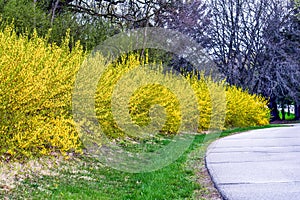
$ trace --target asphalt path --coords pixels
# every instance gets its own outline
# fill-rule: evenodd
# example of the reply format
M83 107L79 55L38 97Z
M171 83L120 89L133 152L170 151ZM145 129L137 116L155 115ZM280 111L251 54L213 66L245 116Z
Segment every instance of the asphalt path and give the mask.
M206 165L214 183L224 199L233 200L300 200L300 124L291 127L273 128L267 129L255 130L226 137L213 142L208 148L206 155Z

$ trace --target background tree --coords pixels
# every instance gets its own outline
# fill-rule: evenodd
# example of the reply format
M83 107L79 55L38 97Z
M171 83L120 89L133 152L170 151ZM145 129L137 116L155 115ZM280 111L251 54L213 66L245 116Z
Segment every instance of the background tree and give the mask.
M34 29L42 36L49 34L49 28L51 31L49 37L49 42L60 43L62 38L63 38L68 30L70 30L70 34L74 41L70 43L71 47L74 45L75 41L80 40L86 49L90 49L104 40L107 35L113 34L114 29L109 24L102 20L91 16L87 17L71 11L68 7L68 4L74 1L67 1L63 0L51 1L44 0L40 1L32 0L1 0L0 5L1 16L3 22L9 23L13 22L18 33L28 32L32 33Z
M197 42L204 48L206 47L209 42L209 38L207 35L207 31L210 24L210 11L208 8L208 4L201 0L192 0L190 1L175 1L171 2L168 6L163 6L160 13L155 17L156 22L156 26L162 27L174 30L179 32L192 38ZM189 55L189 52L182 52L182 56L177 56L173 55L169 66L178 71L185 71L189 72L193 70L197 70L197 66L194 66L186 61L185 56Z
M212 23L210 27L211 44L210 48L213 56L217 63L221 72L225 75L229 84L238 86L248 90L252 93L261 94L270 98L270 106L273 111L273 119L278 119L277 104L280 100L287 99L297 100L299 92L298 84L299 80L299 39L295 36L299 35L299 29L295 24L295 19L290 2L275 0L264 0L260 1L252 0L211 0L212 18Z
M279 103L283 105L289 102L295 102L296 106L299 102L299 82L300 78L299 74L300 66L300 62L299 58L300 52L300 24L291 6L286 7L286 10L279 5L272 10L274 14L265 30L264 37L266 42L264 51L262 55L261 64L262 65L259 78L256 85L261 90L263 94L270 97L274 104Z

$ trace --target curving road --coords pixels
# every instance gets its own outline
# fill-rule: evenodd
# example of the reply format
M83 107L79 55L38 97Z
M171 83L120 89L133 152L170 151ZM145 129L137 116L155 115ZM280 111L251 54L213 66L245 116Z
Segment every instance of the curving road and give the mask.
M224 199L233 200L300 200L300 124L291 127L264 129L251 131L223 138L216 141L209 146L206 156L206 164L215 185Z

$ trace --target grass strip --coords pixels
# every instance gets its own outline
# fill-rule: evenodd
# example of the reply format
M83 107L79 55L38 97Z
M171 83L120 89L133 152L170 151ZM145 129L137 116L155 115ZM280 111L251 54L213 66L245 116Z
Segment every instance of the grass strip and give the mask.
M204 182L209 182L209 179L205 173L200 173L204 170L204 158L207 146L213 141L220 137L224 137L232 134L256 129L277 127L281 127L285 125L273 125L260 127L237 128L209 135L210 139L204 143L203 142L205 135L196 135L193 142L185 153L173 163L159 170L153 172L132 174L116 170L105 166L96 159L87 155L81 156L75 156L68 160L62 160L56 164L46 165L53 173L41 173L42 170L35 171L30 166L28 171L21 166L18 172L14 174L14 183L11 187L4 184L0 184L0 198L13 199L125 199L141 199L145 200L149 199L206 199L217 195L210 185ZM161 138L156 138L149 140L145 140L134 144L129 141L121 141L122 147L133 152L146 151L154 151L169 143L171 139L167 137ZM5 172L2 164L0 168L0 174ZM13 170L13 168L9 168L6 170ZM52 163L58 161L54 159ZM40 165L45 165L45 162Z

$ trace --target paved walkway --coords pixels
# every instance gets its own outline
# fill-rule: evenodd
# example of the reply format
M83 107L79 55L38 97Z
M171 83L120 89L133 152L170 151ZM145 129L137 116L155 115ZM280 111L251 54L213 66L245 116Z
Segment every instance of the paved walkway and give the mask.
M206 162L208 169L217 188L220 192L224 199L233 200L300 200L300 125L296 125L292 127L277 128L257 130L239 134L223 138L216 141L209 146L206 156Z

